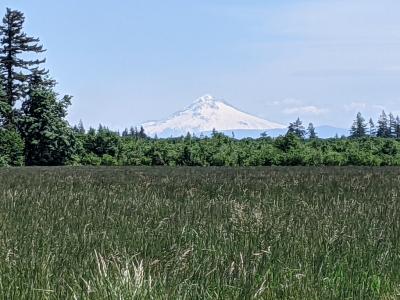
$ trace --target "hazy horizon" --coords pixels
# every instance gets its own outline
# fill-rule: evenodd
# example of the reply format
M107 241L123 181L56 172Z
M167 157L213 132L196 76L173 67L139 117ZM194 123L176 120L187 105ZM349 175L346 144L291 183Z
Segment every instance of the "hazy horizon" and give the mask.
M86 127L103 124L117 130L137 125L146 121L164 119L175 112L183 109L203 94L210 94L229 103L243 111L271 121L286 124L299 116L304 122L348 128L359 110L367 118L377 118L382 109L400 115L398 84L400 77L400 20L397 16L400 6L399 1L345 0L320 1L314 0L292 0L283 2L206 0L197 3L174 0L166 2L156 1L117 1L112 4L108 1L58 1L42 0L40 4L19 0L4 0L2 14L6 7L23 11L26 17L25 31L30 35L39 37L47 50L47 67L58 82L57 90L74 96L68 119L73 124L83 121Z

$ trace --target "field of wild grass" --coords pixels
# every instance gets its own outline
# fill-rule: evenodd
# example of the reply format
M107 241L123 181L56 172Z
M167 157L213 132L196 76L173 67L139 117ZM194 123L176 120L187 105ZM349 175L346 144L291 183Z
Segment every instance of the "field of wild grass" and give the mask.
M0 169L0 299L400 299L400 168L108 168L99 168L30 168Z

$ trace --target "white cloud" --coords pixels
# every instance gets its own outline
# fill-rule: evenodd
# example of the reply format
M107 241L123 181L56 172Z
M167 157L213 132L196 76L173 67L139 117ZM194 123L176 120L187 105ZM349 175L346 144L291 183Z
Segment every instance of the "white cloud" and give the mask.
M313 105L308 105L310 106L304 106L287 108L283 110L283 113L288 114L292 114L290 115L297 114L302 114L315 115L319 115L324 113L328 111L328 109L320 108Z
M344 108L347 112L359 110L365 110L367 108L368 104L364 102L351 102L350 104L346 104L345 103Z
M349 104L345 104L344 107L345 111L349 112L358 111L379 111L386 110L386 107L382 105L374 104L370 104L366 102L352 102Z
M297 105L301 105L302 103L302 101L298 99L292 98L286 98L286 99L275 101L272 102L272 105L277 106Z

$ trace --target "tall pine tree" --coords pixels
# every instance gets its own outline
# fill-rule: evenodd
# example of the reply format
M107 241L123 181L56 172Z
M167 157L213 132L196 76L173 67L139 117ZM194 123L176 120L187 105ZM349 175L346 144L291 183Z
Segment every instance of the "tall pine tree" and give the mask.
M367 126L365 122L365 119L363 118L361 113L359 112L356 117L351 128L350 135L350 137L357 138L365 137L366 135L366 130Z
M6 104L13 109L7 112L5 118L7 123L15 126L16 120L16 112L14 108L17 101L22 100L26 97L28 90L28 84L39 81L48 85L54 85L54 81L50 80L45 70L40 68L40 65L45 62L45 59L37 59L31 60L26 58L28 54L32 53L37 54L44 52L43 46L39 44L39 39L28 36L23 30L25 18L23 13L16 10L12 10L8 8L6 14L0 27L0 35L1 39L0 58L1 71L0 75L4 82L3 84L6 95Z
M309 123L308 130L307 128L307 133L310 139L314 139L318 137L317 136L314 125L312 124L314 123Z
M398 139L400 138L400 117L398 116L396 117L395 132L394 136Z
M378 137L384 137L386 138L390 136L389 125L388 119L386 114L385 111L382 111L378 121L377 134Z
M396 119L393 114L394 113L390 113L389 115L388 126L389 134L388 132L389 137L396 137Z
M304 138L306 133L306 131L300 118L297 118L295 122L289 124L287 135L288 134L294 134L300 138Z
M373 118L370 118L368 124L369 130L368 134L369 132L369 136L374 137L376 136L376 130L375 125L372 119Z

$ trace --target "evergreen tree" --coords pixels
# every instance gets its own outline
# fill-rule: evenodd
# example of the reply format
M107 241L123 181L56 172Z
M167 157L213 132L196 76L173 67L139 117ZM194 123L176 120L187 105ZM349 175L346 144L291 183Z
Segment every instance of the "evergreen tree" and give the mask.
M307 133L310 139L314 139L317 138L317 135L315 131L315 127L314 127L313 123L309 123L307 130Z
M137 128L135 127L130 127L129 134L129 136L133 138L137 138L138 134L137 132Z
M389 131L388 133L389 137L396 137L396 119L392 113L389 114L388 127Z
M389 123L385 111L382 111L382 113L379 118L378 122L377 135L379 137L389 137Z
M16 129L8 129L0 127L0 166L19 166L23 165L24 159L24 143L20 135Z
M67 108L70 104L71 97L66 96L59 101L56 94L51 90L42 88L30 91L26 100L22 106L22 113L20 125L25 144L25 160L27 165L63 165L74 155L75 139L73 133L65 119L67 112Z
M186 141L191 141L192 140L192 136L190 132L188 131L184 139Z
M57 83L56 81L49 76L49 71L44 69L40 69L36 67L37 68L31 69L31 74L28 78L28 86L32 88L36 88L45 87L51 89L55 87Z
M295 122L289 124L287 135L292 134L294 134L300 138L304 138L306 133L306 131L304 127L300 118L297 118Z
M4 93L1 80L0 81L0 128L4 126L6 122L6 116L8 116L10 114L11 108L8 104L5 93Z
M373 118L370 118L368 124L368 132L369 136L373 137L376 136L376 130L375 125L372 119Z
M0 52L1 76L3 78L7 104L12 110L7 109L6 122L15 125L16 112L14 108L17 101L25 98L28 92L28 82L32 83L39 82L49 84L50 79L46 78L48 72L38 67L46 60L44 59L29 60L25 58L27 53L34 53L36 54L44 52L43 46L38 44L39 39L28 36L23 31L23 26L25 19L23 13L16 10L12 10L8 8L2 24L0 27L1 45Z
M398 140L400 137L400 118L398 115L396 118L395 132L395 136Z
M85 134L86 131L83 124L82 120L80 120L77 127L78 129L78 133L81 134Z
M141 126L140 130L138 134L138 137L142 139L143 139L147 138L147 134L146 136L145 131L143 127Z
M84 135L86 132L84 128L82 120L80 120L78 124L79 125L74 125L73 130L75 133Z
M359 112L356 117L356 120L354 120L350 133L350 137L357 138L365 137L366 135L366 130L367 126L365 122L365 120L362 116L360 112Z
M96 135L96 129L92 128L94 127L89 127L89 129L87 133L89 136L92 136Z

